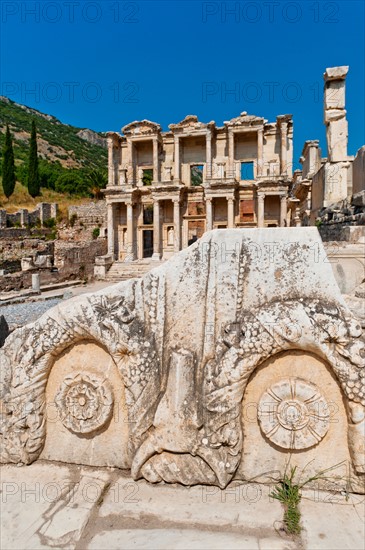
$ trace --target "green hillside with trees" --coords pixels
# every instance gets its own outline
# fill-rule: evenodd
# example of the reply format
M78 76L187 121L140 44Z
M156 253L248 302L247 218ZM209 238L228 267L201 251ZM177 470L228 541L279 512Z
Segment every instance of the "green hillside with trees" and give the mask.
M16 103L5 97L0 97L0 176L2 176L3 156L5 148L6 130L7 125L11 134L15 164L16 178L24 187L28 186L29 157L32 127L34 121L37 137L38 170L39 174L40 194L43 195L42 190L49 190L70 196L100 198L100 189L106 184L107 172L107 150L104 136L87 129L82 129L62 123L54 117Z

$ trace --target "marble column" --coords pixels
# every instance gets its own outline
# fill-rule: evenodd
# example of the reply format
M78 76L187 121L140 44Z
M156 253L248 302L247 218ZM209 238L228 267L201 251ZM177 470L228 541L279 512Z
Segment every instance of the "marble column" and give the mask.
M281 196L280 199L280 227L284 227L286 226L285 221L286 223L287 213L287 197L285 196Z
M153 207L153 253L152 260L161 260L161 244L160 215L160 205L158 200L155 197Z
M258 129L257 136L257 176L262 176L263 174L263 129L262 127Z
M112 256L114 262L115 256L115 239L114 218L115 208L113 203L108 203L107 206L107 225L108 247L108 254Z
M179 136L174 136L174 179L176 180L180 180L180 140Z
M229 228L233 228L235 227L234 220L234 199L232 198L228 198L227 200L228 204L227 209L227 227Z
M128 171L127 175L128 177L128 183L131 184L135 182L134 165L134 145L132 141L131 140L127 140L128 154Z
M174 228L174 251L177 252L181 249L181 229L180 208L180 204L179 200L174 200L173 202L174 206L173 210Z
M259 228L264 227L264 206L265 194L261 193L257 195L258 207L258 211L257 215L258 225Z
M135 245L134 232L133 207L132 203L127 203L127 248L126 252L125 261L133 261L135 258Z
M281 175L287 174L287 131L288 125L286 122L282 122L280 126L281 139L280 160L280 171Z
M159 177L159 147L158 138L154 138L153 141L153 182L158 182L160 178Z
M114 141L111 137L107 139L108 149L108 186L114 186L115 184L115 177L114 156Z
M228 130L228 169L227 174L226 174L228 178L233 178L235 177L234 170L234 134L232 130Z
M206 179L211 179L212 175L212 135L210 131L206 133Z
M206 198L206 231L209 231L213 229L213 210L212 199L210 198Z

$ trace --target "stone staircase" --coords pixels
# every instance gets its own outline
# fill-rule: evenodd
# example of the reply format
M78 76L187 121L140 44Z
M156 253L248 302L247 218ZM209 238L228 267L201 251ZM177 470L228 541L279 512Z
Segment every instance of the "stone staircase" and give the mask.
M145 260L138 260L131 262L121 262L115 261L107 273L106 280L112 282L118 282L132 278L139 278L152 269L162 264L164 261L154 261L143 259Z

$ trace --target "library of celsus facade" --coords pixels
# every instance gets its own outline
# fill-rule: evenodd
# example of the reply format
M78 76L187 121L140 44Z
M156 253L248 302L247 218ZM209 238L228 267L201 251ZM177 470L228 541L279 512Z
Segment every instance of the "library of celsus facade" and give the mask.
M123 135L112 132L108 133L108 184L105 190L108 212L108 252L115 261L131 261L151 257L156 260L165 259L200 238L204 232L213 229L243 227L272 227L293 225L287 203L292 176L293 146L293 124L291 115L279 115L275 123L269 123L263 118L243 113L219 127L213 122L205 123L198 121L196 116L189 115L179 123L170 125L167 132L163 131L160 125L146 120L130 123L122 128Z

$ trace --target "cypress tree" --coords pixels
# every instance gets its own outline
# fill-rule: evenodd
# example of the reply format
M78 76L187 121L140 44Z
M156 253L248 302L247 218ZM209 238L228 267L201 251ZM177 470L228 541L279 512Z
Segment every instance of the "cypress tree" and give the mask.
M36 129L35 123L33 119L32 126L30 142L29 158L28 169L28 192L33 198L40 195L40 184L38 164L37 148Z
M7 126L5 138L5 142L3 150L2 175L3 173L2 184L5 196L8 198L13 194L15 186L16 181L15 172L14 157L12 140L8 124Z

